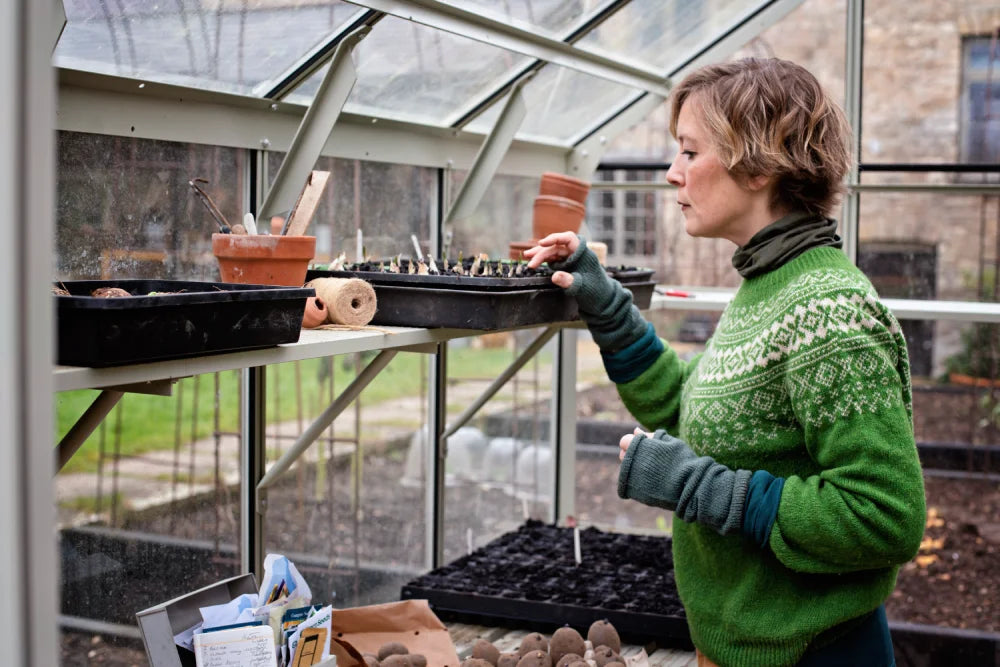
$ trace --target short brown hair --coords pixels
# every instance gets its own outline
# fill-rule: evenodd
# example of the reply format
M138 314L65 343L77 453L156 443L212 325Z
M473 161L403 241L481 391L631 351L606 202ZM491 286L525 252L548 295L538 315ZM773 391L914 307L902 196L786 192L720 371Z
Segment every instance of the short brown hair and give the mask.
M843 179L850 165L850 129L843 111L824 91L814 76L803 67L781 59L748 58L732 62L705 66L689 74L671 93L670 131L676 137L678 115L685 101L696 95L702 117L721 160L733 176L743 180L762 175L776 177L775 204L793 210L829 215L843 190Z

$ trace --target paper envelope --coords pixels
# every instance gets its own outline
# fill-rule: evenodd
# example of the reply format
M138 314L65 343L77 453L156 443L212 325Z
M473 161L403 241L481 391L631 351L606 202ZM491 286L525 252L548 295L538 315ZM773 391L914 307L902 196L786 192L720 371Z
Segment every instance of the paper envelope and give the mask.
M401 642L413 653L423 654L427 659L427 667L459 667L460 661L447 629L430 608L427 600L407 600L398 602L343 609L334 609L332 617L333 637L354 647L358 652L376 654L382 645L391 641ZM357 658L351 656L345 648L334 642L330 652L338 657L338 667L352 667L358 663Z

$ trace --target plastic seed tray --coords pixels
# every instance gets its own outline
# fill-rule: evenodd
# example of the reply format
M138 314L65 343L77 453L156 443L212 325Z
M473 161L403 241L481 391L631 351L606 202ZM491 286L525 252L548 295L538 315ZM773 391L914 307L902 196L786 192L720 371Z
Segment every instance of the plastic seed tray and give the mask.
M544 631L569 624L585 634L593 620L608 619L623 637L637 642L654 641L665 646L692 648L684 612L676 592L670 538L609 533L590 528L580 531L581 563L575 562L573 530L530 520L517 530L503 535L470 554L407 583L401 590L401 599L427 599L437 615L445 619Z
M108 281L63 281L53 284L68 291L70 295L55 295L57 327L57 364L102 367L147 362L266 347L298 341L306 298L315 295L314 289L222 283L158 280L112 280ZM90 296L94 290L106 287L124 289L133 296L108 298Z
M407 260L402 260L400 273L380 271L381 265L367 263L341 271L309 270L306 281L324 277L363 279L371 283L375 289L378 305L372 324L433 328L444 327L490 330L579 319L576 302L551 282L551 272L546 268L542 270L526 270L520 275L510 275L511 263L489 261L493 275L426 274L406 273L408 266ZM652 270L621 267L607 272L633 293L634 303L641 309L649 306L655 285Z

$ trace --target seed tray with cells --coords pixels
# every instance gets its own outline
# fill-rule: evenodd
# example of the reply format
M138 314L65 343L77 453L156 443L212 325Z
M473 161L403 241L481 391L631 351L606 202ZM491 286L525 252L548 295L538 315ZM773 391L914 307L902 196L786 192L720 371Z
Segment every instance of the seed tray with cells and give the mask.
M402 588L401 599L427 599L438 616L446 620L468 621L506 627L555 628L566 625L585 630L594 620L607 619L630 641L656 641L665 646L691 648L686 618L675 587L670 538L612 533L590 528L579 531L581 562L576 563L573 529L530 520L515 531L504 534L466 556L414 579Z

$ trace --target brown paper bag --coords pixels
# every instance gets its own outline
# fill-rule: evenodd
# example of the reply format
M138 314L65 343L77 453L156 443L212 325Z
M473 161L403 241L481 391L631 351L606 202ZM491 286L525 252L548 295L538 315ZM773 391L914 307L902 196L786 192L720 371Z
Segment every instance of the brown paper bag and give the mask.
M380 647L387 642L396 641L405 645L411 653L419 653L426 657L428 667L459 667L460 661L447 629L430 608L427 600L406 600L398 602L343 609L335 609L332 613L332 627L333 637L362 653L377 654ZM347 647L332 642L331 653L337 656L338 667L365 667L363 662L359 663L357 655L352 656Z

